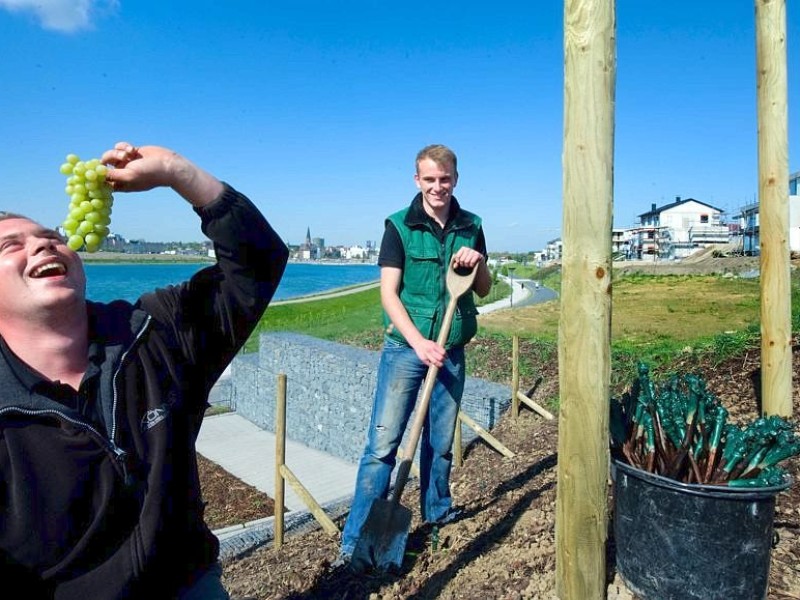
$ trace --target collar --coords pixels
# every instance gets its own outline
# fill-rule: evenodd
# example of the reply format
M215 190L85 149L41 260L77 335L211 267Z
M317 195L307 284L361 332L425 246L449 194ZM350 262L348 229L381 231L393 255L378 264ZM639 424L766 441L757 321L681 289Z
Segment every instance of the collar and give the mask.
M0 353L10 368L12 372L28 391L32 390L34 386L45 379L35 371L18 357L13 352L2 337L0 337Z
M404 219L404 223L410 227L416 227L437 224L425 211L423 207L422 195L419 191L414 198ZM447 230L461 228L469 224L469 220L461 209L456 197L452 195L448 219L443 230Z
M61 382L52 382L19 358L10 348L5 340L0 335L0 353L16 377L29 392L33 392L37 388ZM105 354L102 346L97 340L92 338L91 332L87 356L89 361L84 381L98 373Z

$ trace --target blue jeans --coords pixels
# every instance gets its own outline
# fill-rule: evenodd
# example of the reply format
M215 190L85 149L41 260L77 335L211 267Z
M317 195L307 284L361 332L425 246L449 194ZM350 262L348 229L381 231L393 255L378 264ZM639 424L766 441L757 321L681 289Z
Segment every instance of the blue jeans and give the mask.
M215 563L208 568L193 584L188 587L181 590L178 595L178 600L231 600L228 594L221 583L222 569L220 563Z
M396 462L396 454L428 370L409 346L387 339L380 358L376 390L365 449L360 462L351 509L342 534L341 552L350 556L357 543L373 502L387 497L392 472ZM452 447L456 422L464 386L464 347L460 346L448 350L444 364L439 370L432 393L419 444L420 506L423 521L435 523L447 517L452 505L449 484L452 461Z

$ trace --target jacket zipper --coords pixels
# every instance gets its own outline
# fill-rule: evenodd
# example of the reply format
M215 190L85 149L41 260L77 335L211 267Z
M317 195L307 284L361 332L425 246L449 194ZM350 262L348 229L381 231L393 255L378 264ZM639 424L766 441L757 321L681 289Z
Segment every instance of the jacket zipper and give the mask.
M449 268L449 262L447 258L447 247L446 249L447 232L444 232L441 244L440 271L440 291L439 295L440 299L440 305L439 309L437 335L434 339L438 339L441 328L443 325L443 319L446 311L447 299L447 288L446 279ZM445 345L446 347L447 340L445 340Z
M148 314L144 322L137 333L133 341L123 354L116 368L112 377L112 426L110 434L110 443L113 450L118 461L122 466L126 486L134 485L133 479L128 470L126 462L127 453L116 445L117 422L118 388L118 376L127 358L136 346L148 327L151 321L151 316Z
M112 426L110 434L112 441L115 441L116 437L117 423L118 385L117 377L121 371L127 357L139 341L151 322L151 316L147 315L146 319L137 333L134 340L124 352L112 377L112 391L113 395L112 402Z
M117 446L115 442L106 438L101 432L91 425L83 421L75 419L60 411L56 410L34 410L17 407L7 407L0 410L0 416L6 413L15 412L30 416L51 415L55 415L59 418L83 429L91 433L111 453L120 469L126 486L130 486L133 482L125 462L126 452Z

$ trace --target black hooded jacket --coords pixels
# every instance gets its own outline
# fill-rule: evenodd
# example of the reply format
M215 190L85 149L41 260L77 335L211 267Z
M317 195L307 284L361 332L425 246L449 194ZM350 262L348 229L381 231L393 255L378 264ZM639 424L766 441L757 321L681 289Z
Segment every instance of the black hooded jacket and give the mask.
M89 314L90 362L98 369L88 401L91 417L58 401L45 385L32 385L23 365L4 344L0 355L0 579L7 590L19 589L20 597L89 600L129 598L175 598L177 590L218 558L218 542L205 523L194 446L211 388L252 332L278 286L288 258L287 247L248 199L226 185L220 199L196 211L201 217L203 231L214 243L217 263L201 270L187 282L145 294L136 302L86 303Z

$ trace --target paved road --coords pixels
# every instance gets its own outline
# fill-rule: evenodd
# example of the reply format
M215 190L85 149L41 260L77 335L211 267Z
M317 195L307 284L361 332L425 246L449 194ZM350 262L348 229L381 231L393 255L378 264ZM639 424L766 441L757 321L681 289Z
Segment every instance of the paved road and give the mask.
M529 290L530 294L526 297L520 300L519 303L515 303L515 307L526 306L554 300L558 298L557 292L549 288L543 287L539 285L533 280L529 280L515 280L515 284L518 281Z
M512 295L487 305L482 306L478 308L479 314L483 314L497 310L504 309L515 309L521 307L548 301L557 298L557 293L551 289L538 286L536 281L528 279L520 279L514 278L512 286ZM500 278L505 280L506 283L512 284L508 277L500 275Z
M507 308L516 308L548 301L557 298L556 292L548 288L538 286L534 280L514 278L513 283L513 288L510 296L478 308L480 314ZM313 301L337 297L359 292L379 287L380 281L374 281L365 284L336 289L329 292L278 301L272 302L273 306ZM500 277L510 284L509 279L501 275Z

